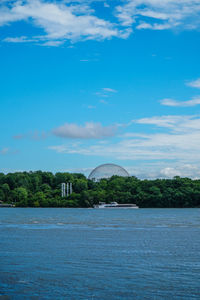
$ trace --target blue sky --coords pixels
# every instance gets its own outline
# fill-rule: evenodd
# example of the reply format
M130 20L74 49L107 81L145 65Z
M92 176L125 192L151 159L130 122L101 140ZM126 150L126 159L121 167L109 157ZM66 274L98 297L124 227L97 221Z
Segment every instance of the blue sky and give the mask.
M83 172L87 175L96 166L103 163L116 163L126 168L130 174L143 178L169 178L176 175L200 178L200 9L200 3L196 0L142 0L104 1L81 0L77 1L65 0L16 0L10 1L4 0L0 4L0 113L1 119L0 160L1 172L7 172L37 170Z

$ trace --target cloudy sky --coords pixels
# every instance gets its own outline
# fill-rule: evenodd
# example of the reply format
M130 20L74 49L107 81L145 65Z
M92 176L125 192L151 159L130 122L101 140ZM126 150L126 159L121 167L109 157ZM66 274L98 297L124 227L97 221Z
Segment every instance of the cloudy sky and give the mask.
M133 175L143 178L168 178L178 175L200 179L200 0L96 0L0 0L0 120L1 128L0 151L0 172L7 172L37 170L84 172L86 176L91 169L102 163L115 163L123 166Z

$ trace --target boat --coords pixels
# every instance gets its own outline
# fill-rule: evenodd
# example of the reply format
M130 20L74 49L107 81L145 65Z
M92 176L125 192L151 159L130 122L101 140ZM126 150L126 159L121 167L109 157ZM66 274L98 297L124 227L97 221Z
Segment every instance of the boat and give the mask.
M94 204L94 208L102 209L103 208L127 208L138 209L139 207L135 204L119 204L116 202L112 202L108 204L104 202L100 202L99 204L95 205Z
M0 203L0 208L5 208L12 207L16 207L12 204L10 204L4 203L6 204Z

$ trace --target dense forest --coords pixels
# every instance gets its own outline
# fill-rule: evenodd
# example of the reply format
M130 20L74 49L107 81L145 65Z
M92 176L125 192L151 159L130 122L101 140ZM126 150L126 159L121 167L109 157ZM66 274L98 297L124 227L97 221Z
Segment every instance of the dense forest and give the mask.
M140 207L146 208L151 206L156 208L163 207L167 208L174 207L200 207L200 180L193 180L189 178L185 178L175 177L171 179L141 180L135 177L124 177L114 176L108 179L101 179L98 183L87 179L83 174L59 173L53 174L49 172L35 171L37 172L19 172L6 174L0 173L0 201L3 203L12 203L16 206L21 207L93 207L94 204L98 204L100 201L109 203L116 200L119 203L135 203ZM73 193L67 197L61 198L61 183L71 182L73 186Z

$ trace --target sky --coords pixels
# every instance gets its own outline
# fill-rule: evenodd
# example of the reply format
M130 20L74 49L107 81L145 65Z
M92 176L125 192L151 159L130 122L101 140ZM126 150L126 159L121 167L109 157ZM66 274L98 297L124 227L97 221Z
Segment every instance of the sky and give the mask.
M32 171L39 170L57 172L80 172L88 175L93 168L104 163L113 163L124 167L130 174L139 178L171 178L175 176L200 178L200 0L120 0L116 1L90 0L1 0L0 5L0 142L0 172Z

